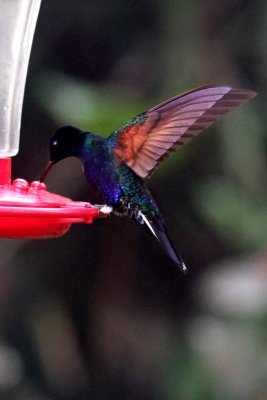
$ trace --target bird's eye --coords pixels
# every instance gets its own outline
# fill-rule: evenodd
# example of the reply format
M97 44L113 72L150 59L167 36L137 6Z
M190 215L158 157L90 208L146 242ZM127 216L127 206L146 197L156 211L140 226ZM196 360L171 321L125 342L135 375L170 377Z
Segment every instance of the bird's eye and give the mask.
M52 148L55 149L56 149L58 145L58 141L56 140L52 142Z

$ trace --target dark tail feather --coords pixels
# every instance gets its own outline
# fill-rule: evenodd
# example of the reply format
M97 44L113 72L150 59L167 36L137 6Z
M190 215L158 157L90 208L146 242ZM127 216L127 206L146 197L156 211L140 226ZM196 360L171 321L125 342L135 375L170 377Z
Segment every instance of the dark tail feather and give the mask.
M159 218L153 218L145 216L143 213L140 213L142 217L143 223L148 229L150 234L152 234L160 243L165 251L168 255L176 264L183 273L187 273L188 272L184 262L182 258L176 251L170 239L169 238L165 228L164 225Z

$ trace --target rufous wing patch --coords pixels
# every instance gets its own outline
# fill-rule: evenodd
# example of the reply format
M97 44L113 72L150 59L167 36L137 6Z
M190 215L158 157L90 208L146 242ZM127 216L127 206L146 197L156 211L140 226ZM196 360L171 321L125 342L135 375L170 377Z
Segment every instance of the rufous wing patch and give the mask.
M170 152L175 150L188 142L212 124L230 111L245 103L256 95L256 93L245 89L234 89L230 87L216 86L211 86L192 90L174 97L148 110L146 118L143 122L126 126L120 129L114 150L118 162L124 162L138 175L143 178L150 176L161 161L166 158Z

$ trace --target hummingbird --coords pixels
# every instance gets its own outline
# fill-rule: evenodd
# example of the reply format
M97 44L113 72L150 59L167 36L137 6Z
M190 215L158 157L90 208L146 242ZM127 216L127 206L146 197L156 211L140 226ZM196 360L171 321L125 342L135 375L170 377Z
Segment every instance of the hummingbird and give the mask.
M163 218L156 203L146 185L144 179L150 177L157 167L169 154L190 141L205 129L230 111L245 103L255 96L255 92L244 89L235 89L228 86L207 86L194 89L175 96L139 114L114 131L106 138L80 129L72 126L64 126L59 128L50 139L50 160L47 167L39 180L44 180L54 164L70 156L79 158L90 188L100 194L105 204L111 207L115 215L125 215L147 230L161 245L167 254L174 262L182 272L186 273L187 269L181 255L177 252L168 235Z

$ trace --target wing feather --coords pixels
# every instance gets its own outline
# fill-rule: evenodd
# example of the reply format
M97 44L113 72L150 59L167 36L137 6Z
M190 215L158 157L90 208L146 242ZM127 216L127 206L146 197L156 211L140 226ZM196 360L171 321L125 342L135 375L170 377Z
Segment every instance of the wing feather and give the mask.
M149 176L158 165L170 153L191 140L205 129L230 111L245 103L255 96L257 93L243 89L234 89L230 87L214 86L195 89L174 97L150 109L145 113L139 115L115 132L115 140L113 150L118 162L119 163L124 162L138 175L143 178ZM114 134L112 137L114 141Z

